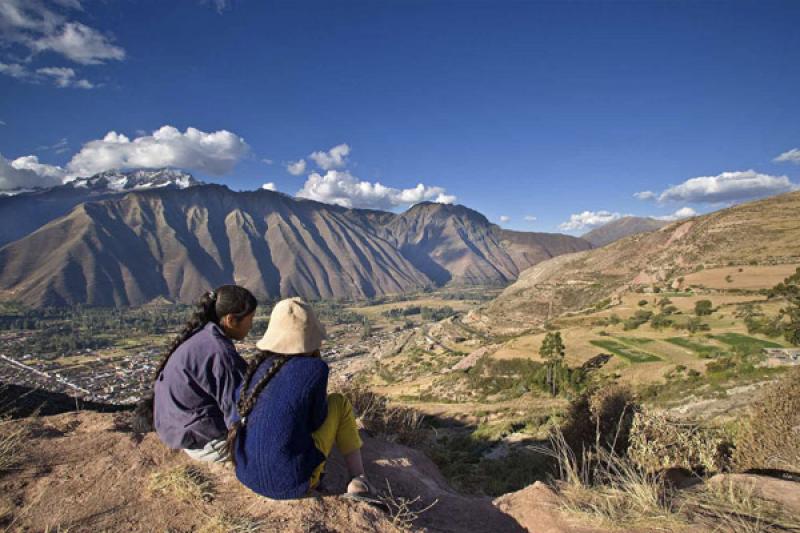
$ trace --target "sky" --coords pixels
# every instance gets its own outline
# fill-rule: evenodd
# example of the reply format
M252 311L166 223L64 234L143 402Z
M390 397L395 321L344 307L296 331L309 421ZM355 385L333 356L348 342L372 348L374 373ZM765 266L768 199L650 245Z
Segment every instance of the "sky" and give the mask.
M222 183L236 190L269 189L340 205L401 211L422 200L464 204L507 229L580 233L627 214L675 219L798 188L800 169L800 1L583 2L388 0L318 2L245 0L0 0L0 190L46 186L112 168L183 167L204 181Z

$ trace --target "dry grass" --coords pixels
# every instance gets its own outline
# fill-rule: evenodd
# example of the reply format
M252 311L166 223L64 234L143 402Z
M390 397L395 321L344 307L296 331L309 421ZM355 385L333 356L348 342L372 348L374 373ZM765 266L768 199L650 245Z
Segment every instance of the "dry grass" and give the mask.
M539 449L555 461L561 509L567 513L608 527L635 526L647 524L657 527L677 525L684 523L685 519L676 506L670 490L659 475L646 473L624 457L602 448L590 452L585 450L579 454L575 453L558 429L552 434L549 448Z
M255 533L261 531L263 524L259 521L247 516L236 516L224 513L220 513L209 517L207 521L198 529L198 533Z
M438 503L438 499L427 505L420 503L421 497L409 498L395 495L387 478L386 482L387 490L377 496L378 502L385 507L392 522L392 524L401 529L410 529L419 516L432 508Z
M14 425L9 419L0 419L0 473L4 472L20 462L21 458L21 454L26 436L26 432L24 428L19 425Z
M348 397L353 406L356 417L360 420L364 428L371 433L384 436L388 440L410 445L418 443L425 437L422 428L425 418L421 412L413 408L391 405L386 397L373 392L363 385L354 385L350 384L339 388L338 392Z
M664 412L641 409L634 416L630 434L630 444L626 453L633 463L646 471L655 472L670 468L683 468L693 472L712 473L722 471L728 466L729 458L728 453L730 446L722 432L691 423L672 419Z
M689 493L684 499L685 508L688 515L692 515L697 522L705 525L713 531L736 533L792 531L800 531L800 518L792 516L778 504L759 497L753 484L735 483L729 480L715 483L706 483L701 490Z
M195 503L212 500L214 495L213 486L209 478L198 469L192 466L178 466L169 469L151 474L148 488L152 493L172 496L189 503Z
M800 367L791 371L778 383L767 388L760 398L751 405L749 415L743 424L737 439L733 458L735 466L739 469L777 469L800 473Z

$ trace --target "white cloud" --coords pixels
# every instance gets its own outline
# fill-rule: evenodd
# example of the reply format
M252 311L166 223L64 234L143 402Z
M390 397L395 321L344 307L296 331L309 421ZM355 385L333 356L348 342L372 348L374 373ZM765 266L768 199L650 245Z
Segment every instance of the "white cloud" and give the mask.
M41 75L51 77L56 85L61 88L71 87L76 88L91 89L95 87L92 83L85 79L76 79L76 73L72 68L56 67L46 67L44 68L39 68L36 72Z
M658 197L659 202L670 201L678 201L696 203L717 203L741 201L796 190L799 186L791 182L787 176L775 176L759 173L753 170L732 172L724 172L716 176L705 176L692 178L678 185L669 188L662 192Z
M275 162L271 159L266 158L262 158L261 161L266 164L269 165L271 165Z
M322 151L314 152L308 156L323 170L329 170L343 167L346 163L346 158L350 152L350 147L346 144L340 144L330 149L328 152Z
M164 126L147 136L138 137L131 140L124 135L111 131L103 139L87 142L68 164L68 169L72 175L86 176L107 170L121 168L148 168L177 167L214 175L221 175L229 172L248 151L249 147L242 138L226 130L209 133L190 127L183 133L171 126Z
M8 124L5 121L1 120L0 121L0 126L5 126Z
M592 228L606 224L623 217L623 215L617 212L602 211L585 211L581 213L571 215L569 220L559 225L559 228L566 231L581 230L587 228Z
M102 63L111 60L121 60L125 58L125 50L113 43L113 37L104 34L99 31L80 22L69 19L60 13L49 8L44 1L36 0L3 0L0 4L0 40L8 44L15 44L24 46L34 53L49 51L57 53L74 62L85 65ZM80 2L75 0L67 1L58 1L62 8L75 11L83 11Z
M790 162L800 164L800 149L794 148L777 156L773 161L776 162Z
M524 220L528 222L533 222L537 220L537 217L532 215L526 215L525 217L524 215Z
M643 191L634 193L634 197L640 200L651 200L656 198L657 196L655 192L647 190L649 191Z
M32 75L23 65L15 63L6 63L0 62L0 73L14 78L21 79L27 79Z
M73 68L59 67L45 67L39 68L34 71L29 70L26 66L16 63L4 63L0 62L0 74L8 75L14 78L34 83L38 83L44 81L49 81L58 87L63 88L75 88L90 89L95 88L95 85L86 79L78 78Z
M111 39L94 29L78 22L67 22L54 33L46 35L33 41L33 49L37 51L54 51L77 63L85 65L102 63L109 60L123 60L126 52L120 47L113 44Z
M652 217L658 220L671 221L679 220L685 218L692 217L697 215L696 211L690 207L684 207L677 210L673 213L669 215Z
M308 178L303 187L296 195L298 197L349 207L380 209L391 209L396 207L410 205L424 201L432 201L440 203L453 203L457 200L455 196L447 194L444 188L419 184L415 188L405 189L399 189L388 187L376 182L363 181L345 171L330 170L324 175L314 172Z
M260 188L264 190L275 191L277 190L276 184L272 182L269 182L262 185Z
M303 158L299 160L294 162L290 162L286 165L287 171L291 174L296 176L300 175L304 173L306 169L306 162Z
M12 161L7 160L0 153L0 190L7 190L23 188L48 187L61 184L65 172L61 167L40 163L37 156L31 155L18 158Z
M506 223L510 221L511 219L511 217L506 215L502 215L498 217L501 223Z

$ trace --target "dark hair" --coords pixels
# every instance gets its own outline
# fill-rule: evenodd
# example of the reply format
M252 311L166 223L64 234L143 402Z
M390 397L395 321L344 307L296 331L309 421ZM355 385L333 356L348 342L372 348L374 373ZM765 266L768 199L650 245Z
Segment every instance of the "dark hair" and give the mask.
M246 288L236 285L224 285L206 293L197 302L196 309L184 327L172 342L154 374L154 381L158 379L165 367L170 357L180 345L198 332L210 322L217 324L222 317L231 314L238 320L254 312L257 306L257 300Z
M267 351L262 351L251 360L244 376L239 399L237 403L239 418L229 430L226 440L225 448L226 454L235 466L236 462L234 446L240 429L245 425L247 418L255 405L259 395L284 364L293 356L278 354ZM274 358L270 367L261 379L253 386L252 390L248 391L253 377L259 367L269 356Z
M153 376L153 381L158 380L170 357L179 346L211 322L218 324L221 317L231 314L239 320L254 312L257 306L257 300L247 289L236 285L224 285L206 293L197 302L196 309L182 330L172 342ZM154 430L153 418L154 398L152 391L138 403L132 416L131 425L134 432L145 433Z

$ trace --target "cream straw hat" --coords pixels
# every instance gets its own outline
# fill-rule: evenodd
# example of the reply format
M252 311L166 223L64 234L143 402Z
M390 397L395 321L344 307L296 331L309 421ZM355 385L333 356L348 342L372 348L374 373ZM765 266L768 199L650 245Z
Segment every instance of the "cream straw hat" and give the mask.
M296 297L283 300L277 303L272 311L268 327L262 339L255 344L259 350L283 354L309 354L319 349L323 339L327 338L325 330L318 320L310 305L300 298Z

